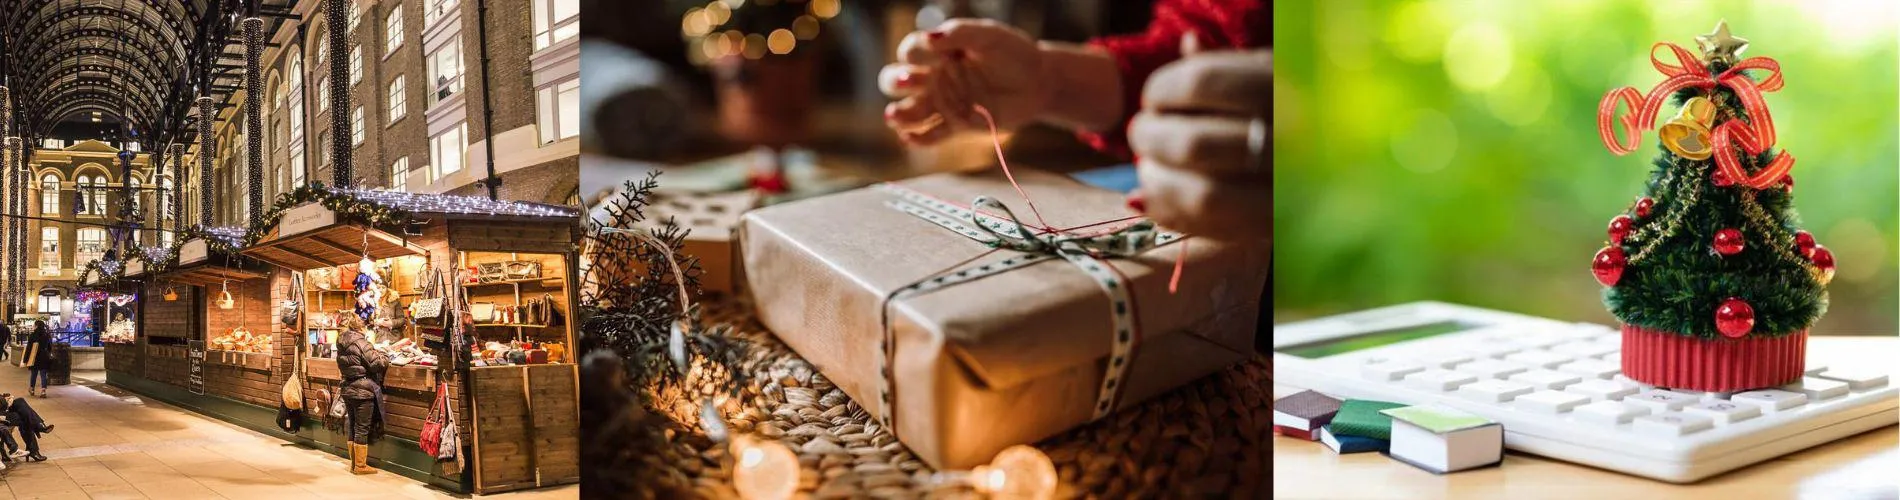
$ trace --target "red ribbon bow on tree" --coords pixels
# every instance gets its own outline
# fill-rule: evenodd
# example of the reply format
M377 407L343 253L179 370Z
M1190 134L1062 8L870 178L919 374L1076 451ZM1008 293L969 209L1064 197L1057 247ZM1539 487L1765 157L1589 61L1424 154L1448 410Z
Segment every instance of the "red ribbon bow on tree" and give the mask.
M1711 90L1718 85L1730 87L1743 107L1748 117L1731 119L1712 129L1711 143L1718 172L1739 184L1762 190L1778 185L1793 167L1794 158L1785 151L1780 151L1769 164L1752 176L1743 169L1732 145L1737 145L1752 156L1776 145L1776 133L1772 118L1761 94L1781 89L1783 84L1778 62L1768 57L1753 57L1741 61L1719 75L1711 75L1689 51L1673 43L1659 42L1651 48L1651 61L1654 67L1668 78L1656 85L1646 97L1634 87L1625 87L1609 92L1600 103L1598 119L1600 135L1608 149L1619 156L1635 151L1642 133L1654 127L1656 118L1668 96L1683 88L1692 87ZM1657 47L1668 47L1674 54L1678 64L1671 64L1656 56ZM1744 70L1764 70L1770 73L1757 84ZM1628 103L1632 113L1618 117L1615 112L1620 102ZM1617 120L1624 125L1624 140L1619 140L1612 127Z

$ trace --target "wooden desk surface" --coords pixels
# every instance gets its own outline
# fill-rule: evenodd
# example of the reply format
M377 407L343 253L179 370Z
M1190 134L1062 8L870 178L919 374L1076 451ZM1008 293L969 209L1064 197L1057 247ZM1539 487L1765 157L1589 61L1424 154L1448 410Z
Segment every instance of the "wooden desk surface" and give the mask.
M1275 497L1301 499L1396 498L1491 498L1516 499L1586 498L1620 500L1671 498L1704 498L1728 500L1798 498L1900 499L1900 427L1887 427L1772 459L1688 485L1677 485L1508 450L1501 466L1438 476L1374 453L1336 455L1319 443L1281 437L1274 439L1273 481ZM1849 360L1831 364L1894 367L1900 359L1900 337L1813 337L1808 348L1815 358ZM1276 398L1299 391L1276 383L1273 390ZM1900 377L1889 382L1900 385Z

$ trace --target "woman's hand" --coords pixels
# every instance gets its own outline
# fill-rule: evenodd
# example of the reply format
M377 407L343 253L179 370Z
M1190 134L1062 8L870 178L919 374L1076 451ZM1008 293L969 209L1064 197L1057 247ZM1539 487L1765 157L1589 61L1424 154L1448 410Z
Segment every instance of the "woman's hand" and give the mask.
M1270 141L1267 119L1271 106L1271 53L1264 50L1193 53L1191 42L1183 47L1189 55L1156 71L1143 88L1143 109L1133 118L1128 131L1131 149L1138 155L1138 206L1161 226L1215 239L1262 239L1271 237L1272 181L1268 156Z
M1019 29L995 21L975 19L953 19L931 31L910 33L898 46L897 63L885 66L879 74L880 89L896 100L885 108L886 123L907 142L920 145L935 144L958 130L985 127L972 108L979 103L992 113L999 127L1012 128L1038 119L1050 99L1052 87L1044 77L1044 58L1037 41Z

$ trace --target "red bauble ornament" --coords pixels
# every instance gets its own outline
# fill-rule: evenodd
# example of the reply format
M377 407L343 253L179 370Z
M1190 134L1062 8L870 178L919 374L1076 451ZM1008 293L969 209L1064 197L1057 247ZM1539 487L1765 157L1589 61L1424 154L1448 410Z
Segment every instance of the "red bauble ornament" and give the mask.
M1634 210L1637 217L1640 218L1648 218L1652 211L1655 203L1653 199L1648 197L1643 197L1636 202Z
M1734 181L1729 179L1727 175L1719 170L1715 170L1711 176L1711 181L1715 186L1722 187L1730 186L1734 184Z
M1795 181L1792 174L1788 174L1783 177L1781 184L1785 193L1792 194L1795 185Z
M781 194L788 191L787 183L782 173L776 170L756 171L750 173L748 180L752 188L767 194Z
M1633 220L1629 217L1625 215L1619 215L1611 220L1608 227L1608 234L1613 244L1620 245L1631 230L1633 226Z
M1598 282L1605 286L1615 286L1626 266L1627 260L1621 248L1614 246L1604 248L1595 254L1592 265L1592 271Z
M1836 269L1835 259L1831 252L1823 246L1817 246L1813 249L1811 260L1816 267L1817 271L1817 278L1822 285L1827 285L1835 275Z
M1747 302L1739 298L1729 298L1720 305L1715 314L1715 320L1718 330L1725 336L1732 338L1740 338L1751 332L1755 321L1753 308Z
M1739 230L1732 228L1725 228L1718 231L1714 236L1712 246L1717 253L1725 256L1733 255L1742 251L1745 247L1745 239L1743 235Z
M1816 241L1812 234L1804 230L1797 232L1794 237L1797 246L1798 252L1806 258L1813 259L1815 256L1817 245Z

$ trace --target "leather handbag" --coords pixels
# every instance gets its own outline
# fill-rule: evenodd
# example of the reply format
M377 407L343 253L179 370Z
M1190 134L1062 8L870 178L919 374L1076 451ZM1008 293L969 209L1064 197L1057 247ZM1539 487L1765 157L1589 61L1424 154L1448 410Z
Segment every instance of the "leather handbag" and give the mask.
M439 276L432 274L424 282L424 297L411 302L411 315L417 325L425 327L440 327L444 324L445 312L443 308L444 300L441 296Z
M320 268L306 271L306 280L308 285L320 290L335 290L338 284L338 274L336 268Z
M445 382L438 382L437 394L434 402L419 433L419 444L422 450L433 458L439 454L442 437L442 429L446 422L446 414L448 403L448 389Z
M475 302L470 305L470 313L474 322L479 323L495 322L496 310L495 304L490 302Z
M478 264L477 276L479 283L488 283L502 281L507 281L507 277L504 263L497 262L491 263L482 263Z
M503 264L504 274L507 280L522 280L540 278L542 275L541 263L534 261L508 261Z

